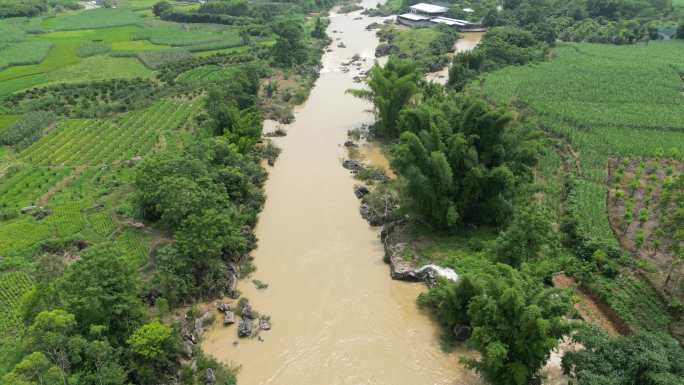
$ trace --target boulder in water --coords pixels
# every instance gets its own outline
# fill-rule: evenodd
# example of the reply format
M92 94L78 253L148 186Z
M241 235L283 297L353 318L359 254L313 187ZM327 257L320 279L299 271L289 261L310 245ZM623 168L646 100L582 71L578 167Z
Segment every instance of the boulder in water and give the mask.
M252 330L252 325L250 320L246 319L243 318L240 322L238 328L238 337L243 338L251 336Z
M270 321L267 317L263 317L259 319L259 329L262 330L269 330L271 329L271 325Z
M251 305L246 302L242 304L242 305L240 313L242 318L245 319L252 319L254 318L254 314Z
M228 310L226 310L224 316L223 325L226 326L230 325L235 323L235 315L232 311Z
M355 160L348 159L343 162L342 166L346 169L356 172L357 172L361 171L365 169L364 165L360 162Z
M366 186L362 185L358 185L354 187L354 193L358 200L362 198L370 192L368 188Z

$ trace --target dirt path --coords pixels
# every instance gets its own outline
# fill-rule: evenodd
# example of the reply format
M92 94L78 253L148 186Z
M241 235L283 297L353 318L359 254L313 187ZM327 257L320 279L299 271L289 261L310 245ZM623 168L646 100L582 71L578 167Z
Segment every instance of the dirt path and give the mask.
M617 324L612 316L605 310L607 305L601 303L595 298L587 293L578 286L574 279L562 273L557 273L552 279L554 287L572 289L578 301L574 306L582 318L587 322L597 326L614 336L624 334L624 328Z
M58 192L72 181L82 173L86 166L77 166L72 173L61 179L61 180L51 187L37 200L36 205L39 206L44 206L48 203L52 196Z

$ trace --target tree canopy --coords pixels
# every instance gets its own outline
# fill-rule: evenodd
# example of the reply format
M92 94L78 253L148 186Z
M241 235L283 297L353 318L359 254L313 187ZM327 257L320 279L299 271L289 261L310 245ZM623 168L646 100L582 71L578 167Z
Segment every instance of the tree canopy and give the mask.
M551 351L557 346L560 338L570 330L570 325L563 319L571 309L571 303L566 293L557 289L544 289L539 285L529 281L519 272L508 265L497 264L487 271L474 275L465 275L456 283L445 281L419 297L419 303L434 308L439 319L450 330L457 325L469 325L473 330L468 343L481 353L480 359L462 359L466 364L481 374L486 380L495 385L525 385L538 378L540 370L547 361Z
M391 57L384 66L376 65L370 70L368 84L369 89L349 90L355 96L369 100L373 103L376 113L376 122L373 128L373 132L376 136L390 139L398 137L401 131L397 125L400 112L417 92L420 75L416 63L412 61Z
M511 132L507 131L511 118L506 112L490 107L483 101L468 97L460 98L449 95L437 95L414 107L402 109L399 119L400 143L393 149L392 166L405 181L403 192L406 209L436 227L455 230L466 224L482 224L501 225L510 216L513 187L529 176L530 169L535 163L534 147L524 131Z
M573 376L578 385L672 385L681 384L684 377L684 351L676 340L663 333L640 333L628 336L611 337L603 331L593 327L585 327L573 335L573 339L581 344L585 348L580 350L566 353L561 361L565 373Z

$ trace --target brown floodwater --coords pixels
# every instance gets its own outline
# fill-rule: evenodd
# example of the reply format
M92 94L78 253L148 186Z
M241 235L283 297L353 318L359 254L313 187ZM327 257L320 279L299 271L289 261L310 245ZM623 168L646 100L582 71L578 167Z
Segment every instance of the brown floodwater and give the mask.
M485 33L483 32L464 32L459 34L460 37L454 45L454 52L462 52L471 50L478 45ZM430 80L443 85L447 83L449 66L448 66L440 70L426 75L426 79Z
M283 150L270 175L265 187L267 199L256 229L259 245L253 254L258 269L250 278L240 282L239 288L257 311L271 316L273 329L259 333L262 339L237 339L237 325L223 328L219 318L204 336L204 351L227 364L241 366L238 378L240 385L438 385L479 384L477 377L458 363L461 352L446 354L439 349L439 327L415 305L416 296L425 288L421 285L390 280L388 267L383 261L383 249L378 237L378 229L369 227L359 215L359 203L353 193L354 178L340 165L347 152L342 145L349 130L372 121L371 105L344 92L349 88L360 87L352 78L373 65L376 42L375 31L366 31L365 26L375 20L355 14L332 14L329 34L335 41L323 59L324 68L307 102L297 110L295 123L284 127L289 135L274 140ZM340 65L357 53L366 60L361 68L344 72ZM251 283L252 278L268 283L268 288L259 290ZM374 0L364 0L363 6L374 6ZM338 42L343 42L347 48L337 48Z

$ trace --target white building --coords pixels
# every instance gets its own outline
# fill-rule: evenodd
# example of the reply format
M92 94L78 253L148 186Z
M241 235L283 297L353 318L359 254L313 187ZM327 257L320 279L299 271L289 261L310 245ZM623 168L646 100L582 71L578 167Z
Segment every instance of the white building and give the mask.
M471 31L486 31L480 24L463 20L448 18L444 16L448 11L447 7L425 3L418 3L410 7L410 13L398 15L396 19L397 23L409 26L416 27L428 26L438 24L446 25L464 32Z
M442 15L447 13L448 9L445 7L427 3L419 3L409 7L411 13L427 16L434 17Z

